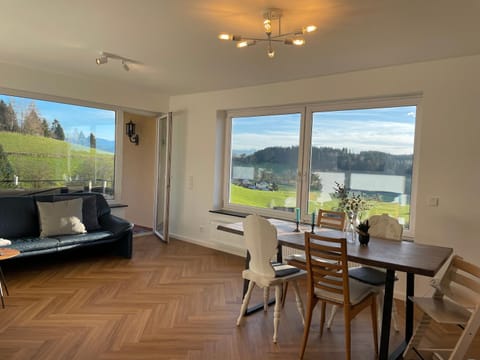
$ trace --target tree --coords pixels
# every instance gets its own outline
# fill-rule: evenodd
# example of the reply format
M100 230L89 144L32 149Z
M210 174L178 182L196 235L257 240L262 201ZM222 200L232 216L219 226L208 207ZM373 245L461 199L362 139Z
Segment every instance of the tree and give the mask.
M11 104L7 104L2 100L0 100L0 131L18 131L18 123L17 121L15 112Z
M94 134L92 133L90 133L90 138L89 136L90 143L90 147L91 149L95 149L96 147L96 138Z
M44 130L42 125L42 121L39 116L36 107L34 103L31 103L27 111L27 115L25 116L23 121L22 128L23 133L33 135L42 135L43 137Z
M0 143L0 180L13 180L14 174L14 170L7 157L7 155L4 151L3 147ZM5 183L8 185L3 185L3 187L11 187L13 183Z
M50 133L51 131L51 136L55 139L63 141L65 140L65 134L63 129L60 123L57 119L54 119L51 126Z
M42 120L42 124L43 136L46 137L51 137L51 135L48 122L47 121L44 117Z

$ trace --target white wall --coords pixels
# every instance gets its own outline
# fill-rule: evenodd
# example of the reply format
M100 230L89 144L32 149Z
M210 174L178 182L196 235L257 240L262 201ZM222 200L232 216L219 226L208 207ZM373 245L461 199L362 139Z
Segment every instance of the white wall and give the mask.
M218 221L235 222L240 218L210 214L209 210L213 208L218 194L216 174L221 175L216 150L222 146L219 141L217 111L221 110L265 106L418 93L423 93L422 112L417 116L419 149L415 156L419 157L416 215L416 242L448 246L469 260L480 265L480 236L477 230L480 213L478 203L480 191L479 139L480 131L480 55L341 74L255 87L171 97L169 110L174 112L173 173L172 185L171 230L175 237L239 254L244 252L242 238L216 231L215 226ZM440 197L439 207L429 207L426 202L432 196ZM416 282L421 292L426 290L424 279ZM401 283L395 288L401 293L404 288Z
M168 109L168 95L164 94L156 94L121 83L115 83L104 80L93 80L80 76L71 76L43 71L39 69L32 69L10 64L0 63L0 88L16 91L26 91L39 94L46 96L60 97L67 99L81 100L96 103L117 106L127 109L133 109L157 112L166 112Z

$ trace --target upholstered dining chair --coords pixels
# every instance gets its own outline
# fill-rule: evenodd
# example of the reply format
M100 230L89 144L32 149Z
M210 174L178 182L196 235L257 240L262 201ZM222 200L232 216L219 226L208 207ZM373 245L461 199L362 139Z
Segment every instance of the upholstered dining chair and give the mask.
M431 355L435 359L444 359L455 360L466 359L467 352L480 327L480 267L469 263L459 256L454 255L441 279L433 279L431 283L435 291L432 297L410 297L416 307L422 311L423 315L403 355L403 359L410 359L414 352L423 356ZM439 329L433 329L434 322ZM450 327L458 329L457 333ZM453 336L454 341L449 343Z
M255 285L264 289L264 310L267 311L268 291L270 287L275 287L274 327L273 342L277 343L277 334L280 317L280 313L282 306L282 293L283 287L286 283L291 282L294 288L297 308L304 324L304 310L298 286L295 280L306 277L306 272L290 265L272 262L271 260L277 252L278 241L276 228L267 220L257 215L248 215L244 222L244 237L247 250L250 256L249 268L242 272L242 277L249 281L248 289L243 300L239 316L237 320L237 326L241 325L253 290Z
M304 332L299 359L303 359L308 339L313 310L318 302L321 302L320 336L322 336L325 319L326 303L332 304L343 308L345 324L345 343L346 359L351 360L351 322L359 312L370 306L375 351L378 355L377 313L376 304L376 292L368 285L353 281L348 277L347 247L345 238L331 238L305 232L306 267L307 271L307 303Z
M351 267L349 270L349 276L354 279L361 282L377 288L378 292L378 299L379 321L381 324L383 305L383 290L385 286L386 270L384 269L367 266L361 266ZM373 237L390 240L396 240L400 241L402 238L403 228L396 219L386 214L374 215L369 218L369 223L370 227L368 233ZM399 331L397 310L396 307L395 302L393 302L392 309L392 321L394 330L398 332ZM330 328L337 309L333 308L329 319L327 323L327 328Z

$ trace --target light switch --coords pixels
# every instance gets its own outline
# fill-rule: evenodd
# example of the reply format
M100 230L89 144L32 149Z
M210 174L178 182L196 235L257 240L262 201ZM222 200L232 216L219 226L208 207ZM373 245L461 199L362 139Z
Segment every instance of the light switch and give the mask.
M193 190L194 181L193 180L193 176L189 176L188 178L188 182L187 187L189 190Z
M428 206L433 207L438 207L439 205L439 197L430 197L428 200Z

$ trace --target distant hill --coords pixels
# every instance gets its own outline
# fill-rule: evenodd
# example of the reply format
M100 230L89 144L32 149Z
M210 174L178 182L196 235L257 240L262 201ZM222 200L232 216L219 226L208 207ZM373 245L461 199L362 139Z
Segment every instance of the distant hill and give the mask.
M413 155L395 155L377 151L363 151L357 154L352 153L347 149L339 149L328 147L312 147L311 162L311 170L334 171L380 172L393 175L407 175L412 173ZM289 147L268 147L248 155L233 155L233 164L236 166L256 166L260 167L270 165L275 165L287 169L296 169L298 160L298 146L291 146Z
M96 141L96 145L97 149L102 150L108 152L114 153L115 149L115 141L111 140L104 139L100 138L97 138Z

